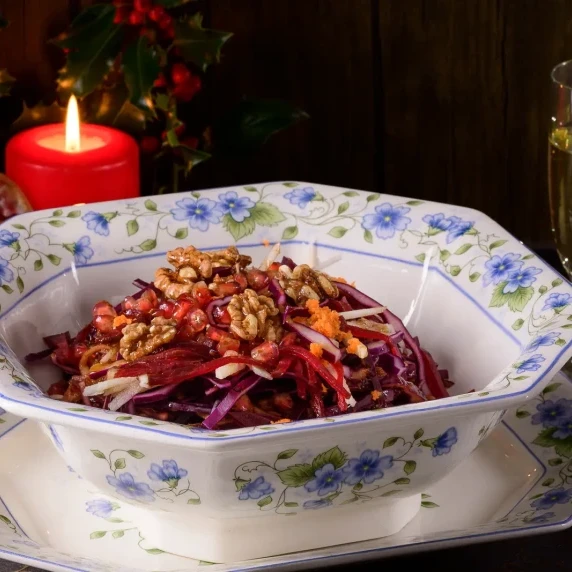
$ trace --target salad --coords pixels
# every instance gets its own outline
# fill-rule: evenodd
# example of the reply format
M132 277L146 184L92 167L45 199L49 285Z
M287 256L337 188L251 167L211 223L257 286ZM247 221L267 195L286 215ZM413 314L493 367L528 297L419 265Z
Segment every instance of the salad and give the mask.
M280 256L280 246L275 244L260 267L253 267L251 257L241 254L234 246L215 252L203 252L190 245L167 252L170 267L157 269L153 282L134 281L138 291L115 306L103 300L93 306L92 320L73 337L67 332L45 337L46 350L27 356L28 361L49 359L62 371L62 379L49 387L48 394L54 399L213 430L281 423L385 408L447 397L448 371L439 369L433 359L392 312L341 278L332 277L322 271Z

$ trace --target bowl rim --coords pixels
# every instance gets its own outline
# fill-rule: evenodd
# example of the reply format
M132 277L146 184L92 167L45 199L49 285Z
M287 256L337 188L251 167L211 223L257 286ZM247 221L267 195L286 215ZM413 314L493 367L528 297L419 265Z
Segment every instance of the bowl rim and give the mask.
M0 404L10 411L21 416L37 418L48 422L98 430L151 440L182 442L202 448L220 447L229 442L248 441L253 438L268 438L321 429L377 423L387 419L403 424L409 420L417 422L419 416L428 417L445 413L459 414L477 411L489 411L506 409L535 396L572 354L572 339L562 346L550 362L544 365L538 373L533 372L527 383L509 388L486 388L476 393L464 394L430 402L338 416L327 421L323 419L307 420L269 426L264 431L257 427L252 431L237 429L225 431L210 431L199 429L192 429L173 423L142 423L142 418L134 417L137 423L129 424L110 417L119 414L94 408L66 407L72 405L53 400L43 394L26 393L23 398L15 397L11 378L8 383L6 372L0 370ZM430 265L429 271L436 272L479 308L501 331L519 345L521 353L524 348L516 336L468 292L437 266ZM474 209L424 200L424 204L442 209L452 208L457 212L471 213L520 245L519 249L534 254L529 249L484 213ZM425 263L406 259L327 244L316 241L317 245L338 250L357 253L420 267ZM51 275L21 297L9 308L0 315L5 316L16 308L19 303L64 273L65 269ZM35 385L21 364L6 344L1 344L6 346L5 357L19 373L19 377ZM130 257L89 263L84 266L108 265L135 259L163 256L165 252L154 252ZM542 259L537 258L535 264L540 265L550 278L557 276L562 279L562 284L572 295L572 284ZM110 201L88 205L90 209L110 209L122 201ZM14 217L0 226L0 230L31 215L28 213ZM381 194L382 199L408 201L412 199ZM165 200L165 194L152 197L140 197L136 202L150 199ZM322 189L337 191L349 189L314 184ZM228 187L200 191L207 194L239 187ZM289 244L309 244L308 240L292 240L282 241ZM261 241L245 243L241 247L259 246ZM362 196L370 193L350 190ZM312 183L300 182L299 186L308 186ZM36 211L36 216L48 211ZM189 193L181 193L180 197L186 197Z

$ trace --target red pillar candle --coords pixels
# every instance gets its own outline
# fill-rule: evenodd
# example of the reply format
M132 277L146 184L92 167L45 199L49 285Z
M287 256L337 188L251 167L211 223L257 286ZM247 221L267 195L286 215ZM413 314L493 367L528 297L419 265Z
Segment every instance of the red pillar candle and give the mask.
M35 210L55 208L80 203L86 203L128 198L139 196L139 150L135 141L127 135L115 129L97 125L79 125L76 103L71 101L66 124L55 124L38 127L22 132L11 139L6 148L6 173L22 190Z

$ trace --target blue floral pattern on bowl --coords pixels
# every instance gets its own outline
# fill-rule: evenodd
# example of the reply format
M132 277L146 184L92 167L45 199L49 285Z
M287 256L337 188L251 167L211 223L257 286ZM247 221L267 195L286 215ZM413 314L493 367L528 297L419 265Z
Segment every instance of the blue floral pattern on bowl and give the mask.
M458 440L457 428L451 427L436 437L424 439L424 429L418 429L410 440L400 437L388 437L382 444L380 450L366 449L351 458L337 445L314 456L310 462L303 462L308 453L293 448L280 452L273 463L256 460L244 462L235 469L233 480L240 501L256 500L260 511L271 511L282 515L296 514L296 509L312 510L369 501L375 498L403 494L407 497L407 487L411 482L420 458L413 459L413 453L418 449L428 448L435 457L449 454ZM430 507L432 503L425 501L425 506Z
M488 315L507 328L522 347L522 353L502 374L492 389L458 396L456 405L463 406L480 400L499 399L531 390L553 366L556 361L571 345L572 295L569 285L546 268L543 263L482 214L470 210L416 200L294 182L283 182L115 202L106 204L78 206L22 215L4 224L0 229L0 310L7 314L19 299L52 277L60 275L71 262L77 266L98 264L109 260L111 243L114 259L129 259L135 255L160 252L175 245L193 242L192 237L215 230L241 245L249 241L258 244L268 237L286 242L310 242L313 236L328 246L344 245L349 237L365 252L378 254L381 246L397 248L409 265L427 266L455 282L466 295L475 299ZM184 434L200 440L239 438L243 435L294 431L296 424L277 424L263 428L245 428L230 435L176 427L158 421L141 419L127 415L115 415L114 422L180 436ZM0 374L10 378L20 400L45 399L12 354L0 348ZM110 414L83 407L48 401L45 407L93 420L109 419ZM382 411L373 415L398 415L399 411ZM345 422L341 417L326 422L341 424Z

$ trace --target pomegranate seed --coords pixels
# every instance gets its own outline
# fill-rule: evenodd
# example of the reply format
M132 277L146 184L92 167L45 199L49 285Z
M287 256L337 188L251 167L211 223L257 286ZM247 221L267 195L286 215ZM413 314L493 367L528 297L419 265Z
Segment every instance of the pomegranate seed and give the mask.
M175 310L175 305L172 301L168 301L160 304L157 313L168 319L172 318L173 314Z
M245 290L248 286L247 277L243 274L242 273L234 275L234 281L238 283L241 289L241 291Z
M47 392L47 394L51 396L54 395L63 395L67 389L68 387L68 382L64 380L60 381L52 384L49 388Z
M209 325L206 331L206 335L211 339L218 342L222 340L224 337L228 337L228 335L225 331L215 327L211 325Z
M278 393L272 397L272 401L275 406L279 410L284 413L291 411L294 405L293 400L290 394L286 393Z
M128 20L129 24L133 26L140 26L144 24L146 19L145 14L142 13L137 11L132 11L129 15Z
M205 307L213 299L207 287L196 287L193 291L193 297L198 303L200 307Z
M279 349L276 343L267 341L254 348L251 352L251 357L256 360L264 362L269 362L273 361L278 358L279 353Z
M175 304L175 309L173 313L173 317L179 322L183 320L188 313L196 308L196 303L193 301L185 299L178 300Z
M158 303L158 299L156 294L154 290L150 289L146 289L143 293L140 299L140 301L145 301L151 304L152 307L156 307ZM141 307L138 308L141 309Z
M73 357L78 360L79 360L85 351L87 351L87 345L83 344L78 344L73 346Z
M213 316L216 322L221 324L228 325L231 323L231 318L229 313L227 309L219 306L213 310Z
M165 14L165 9L161 6L157 5L152 7L149 12L148 15L151 20L155 22L159 22Z
M188 315L187 320L188 325L196 332L198 332L205 329L208 324L208 318L206 314L202 310L198 309L193 311Z
M137 305L137 302L134 297L130 296L128 296L122 301L122 306L124 310L132 310L136 309Z
M268 275L264 272L260 270L253 268L248 271L246 276L249 286L256 291L259 291L266 287L269 281Z
M240 348L240 341L236 339L229 336L223 336L217 345L216 349L221 356L225 354L225 352L230 351L238 352Z
M105 316L101 315L95 317L92 321L93 325L99 332L104 333L108 333L114 330L113 322L115 317L111 316Z
M117 314L113 306L108 302L104 301L100 301L94 305L92 312L92 317L101 316L108 316L115 317Z
M233 281L225 283L217 283L217 294L224 297L229 296L239 293L241 290L240 286L236 282Z
M297 335L293 332L288 332L283 338L280 343L280 347L284 347L292 345L296 343Z

